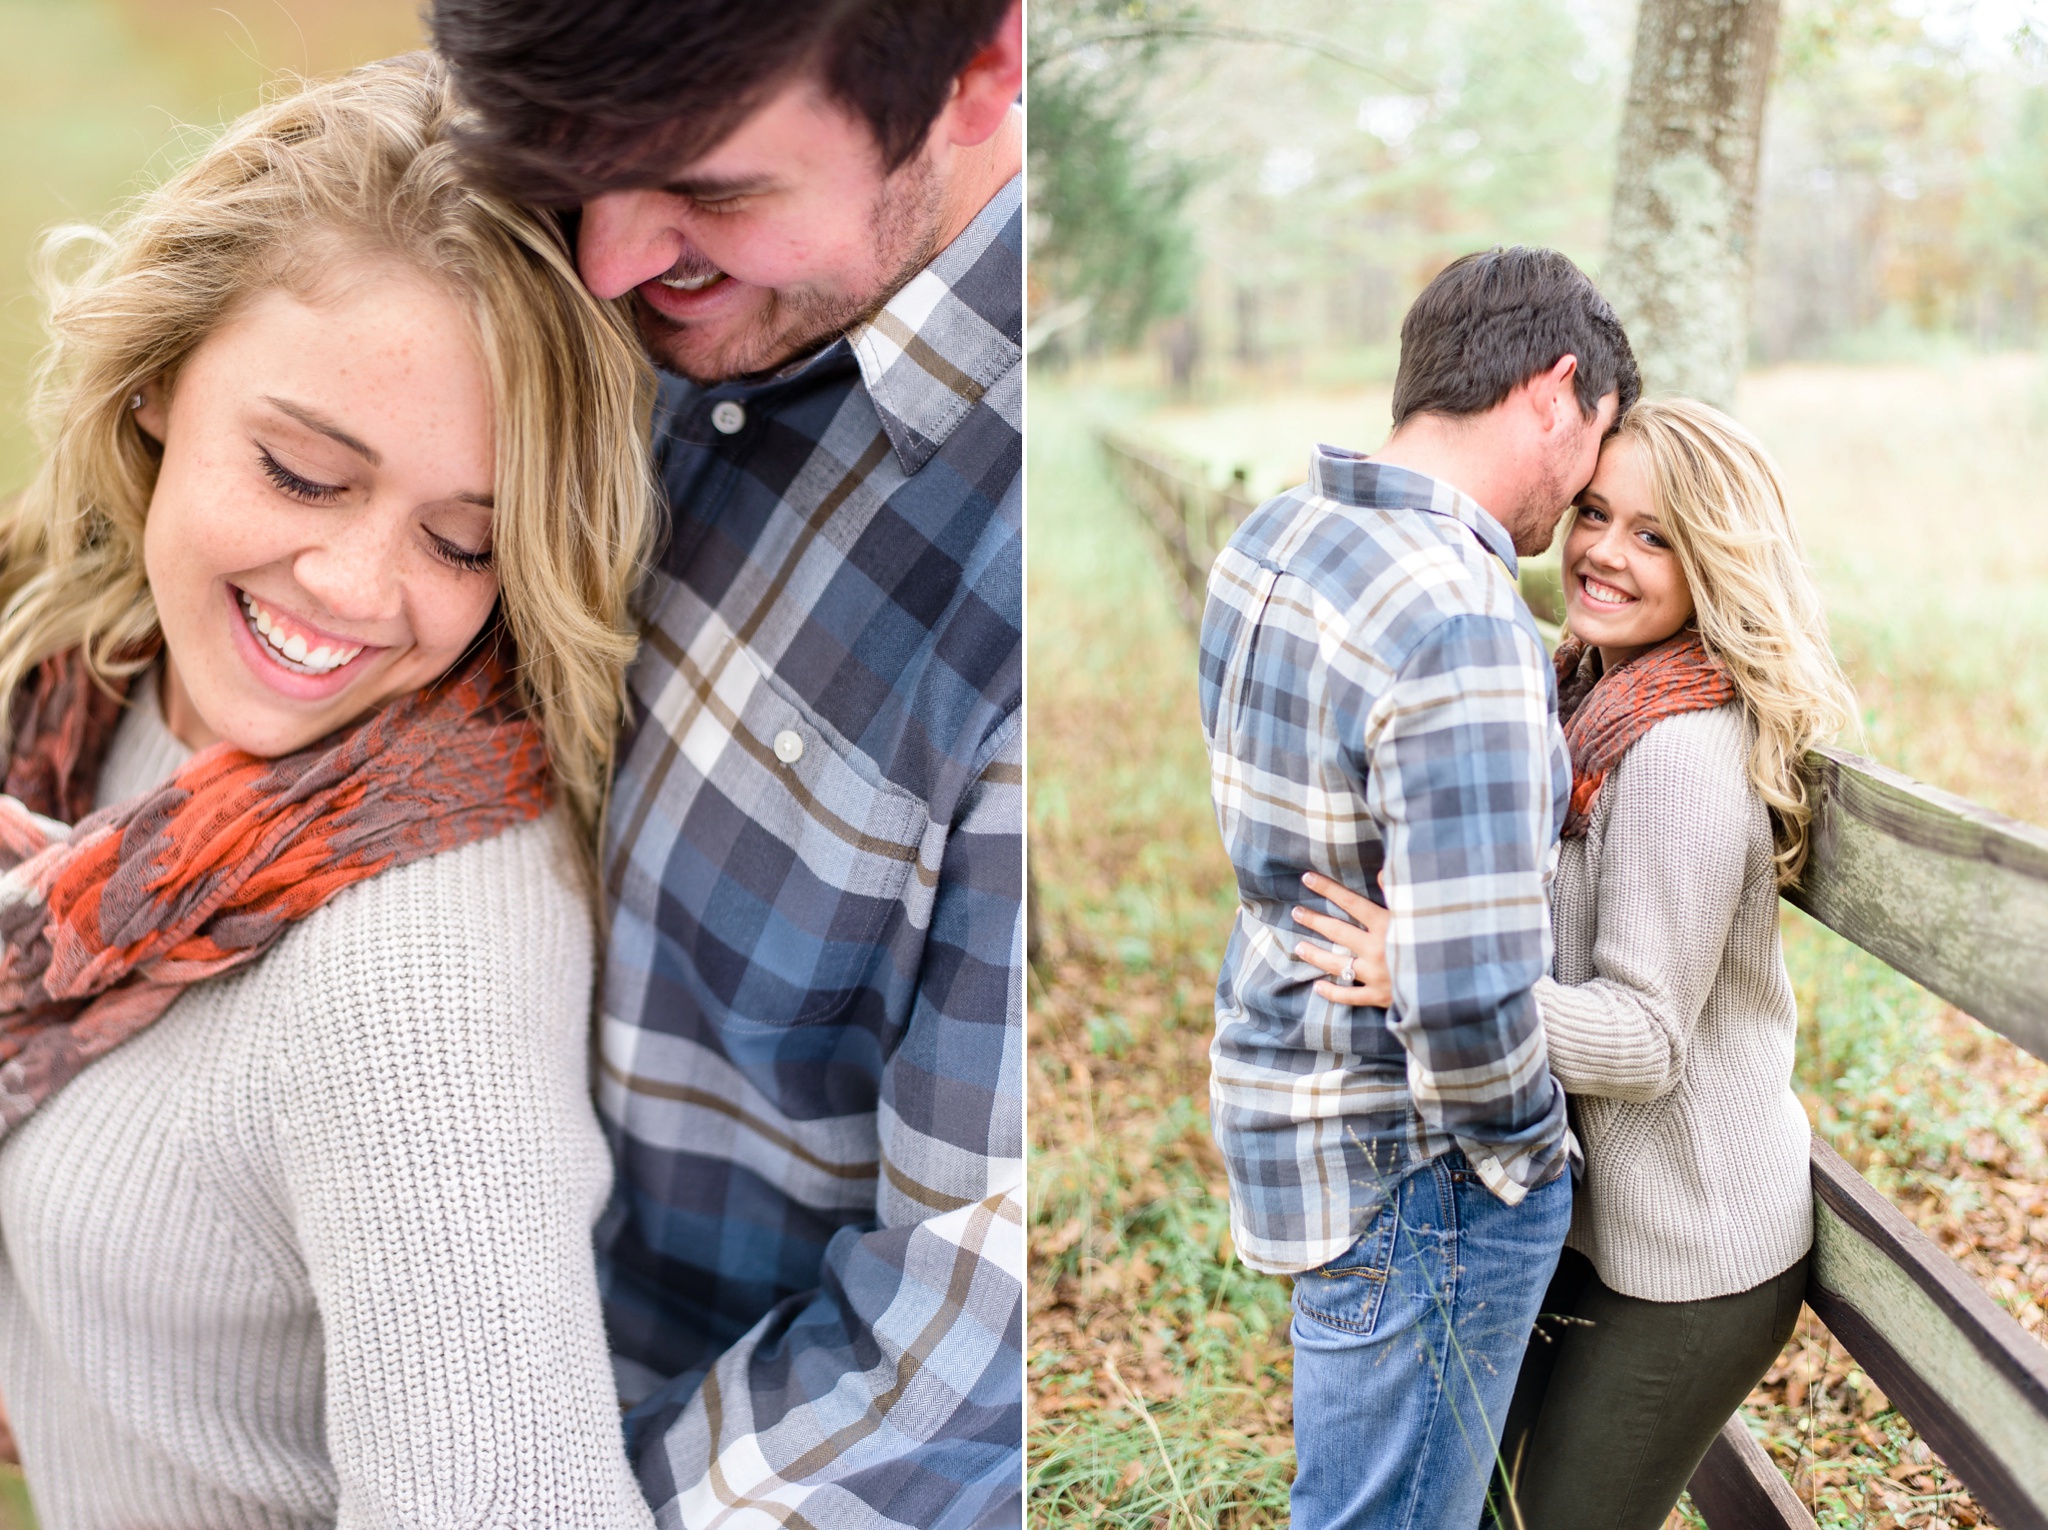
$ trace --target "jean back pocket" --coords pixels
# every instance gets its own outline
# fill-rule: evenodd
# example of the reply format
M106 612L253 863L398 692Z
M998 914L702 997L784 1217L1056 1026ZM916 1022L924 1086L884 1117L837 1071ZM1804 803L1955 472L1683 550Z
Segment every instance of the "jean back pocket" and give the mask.
M1327 1264L1296 1276L1293 1299L1297 1314L1347 1332L1370 1336L1375 1327L1387 1287L1394 1255L1399 1214L1399 1194L1389 1195L1352 1247Z

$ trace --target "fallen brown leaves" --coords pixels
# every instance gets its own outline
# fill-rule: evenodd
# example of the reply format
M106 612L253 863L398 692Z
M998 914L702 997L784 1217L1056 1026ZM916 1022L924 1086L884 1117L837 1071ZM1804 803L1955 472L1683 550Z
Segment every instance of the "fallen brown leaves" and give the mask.
M1201 1458L1189 1484L1170 1484L1204 1526L1283 1523L1285 1479L1292 1472L1291 1355L1285 1336L1285 1285L1238 1267L1227 1232L1227 1185L1203 1112L1187 1108L1206 1094L1206 1032L1181 1022L1207 1011L1208 989L1171 972L1130 968L1062 940L1052 942L1033 998L1030 1101L1035 1141L1030 1306L1033 1438L1049 1447L1078 1421L1109 1435L1145 1430L1152 1448L1133 1454L1107 1483L1080 1484L1071 1516L1130 1523L1127 1499L1151 1478L1173 1476L1190 1445Z
M1930 1152L1911 1121L1892 1118L1886 1101L1831 1100L1813 1105L1816 1125L1859 1170L1874 1179L1900 1209L1947 1254L1964 1267L2030 1334L2048 1343L2048 1179L2048 1065L1950 1007L1935 1018L1927 1049L1998 1098L2009 1117L1997 1131L1990 1124L1968 1124L1941 1153ZM2017 1147L2010 1139L2016 1132L2031 1136Z
M1952 1134L1945 1151L1929 1151L1927 1124L1901 1113L1893 1095L1810 1094L1807 1103L1818 1130L2034 1336L2048 1341L2048 1186L2038 1177L2048 1144L2048 1066L1951 1008L1937 1014L1925 1039L1927 1057L1984 1087L2030 1127L2035 1140L2015 1150L2011 1120L1999 1131L1977 1125ZM1745 1405L1769 1450L1821 1524L1893 1530L1992 1525L1992 1521L1810 1311L1789 1346Z
M1886 1397L1809 1311L1789 1345L1745 1406L1752 1418L1763 1425L1763 1442L1798 1494L1823 1525L1857 1525L1874 1530L1991 1524L1957 1480L1891 1408Z
M1195 1384L1202 1389L1203 1444L1219 1465L1261 1460L1291 1470L1290 1356L1284 1328L1284 1284L1238 1270L1239 1283L1266 1289L1268 1323L1255 1328L1233 1308L1190 1304L1185 1272L1157 1236L1170 1231L1191 1240L1204 1228L1195 1222L1134 1232L1133 1217L1163 1203L1223 1212L1228 1190L1205 1119L1210 972L1205 953L1164 942L1140 965L1095 947L1085 919L1047 932L1033 997L1031 1107L1035 1142L1031 1317L1035 1437L1079 1417L1112 1434L1144 1429L1133 1399L1167 1419ZM2012 1126L1942 1124L1940 1151L1896 1091L1873 1089L1867 1098L1816 1080L1807 1101L1817 1128L2035 1336L2048 1338L2048 1189L2039 1172L2048 1155L2048 1067L1954 1010L1945 1010L1925 1037L1927 1059L1995 1094L2006 1110L2032 1123L2039 1145L2012 1142ZM1812 1314L1745 1406L1772 1455L1825 1530L1934 1530L1991 1525L1989 1518ZM1226 1338L1235 1358L1225 1372L1191 1378L1190 1355L1205 1336ZM1127 1494L1161 1472L1158 1450L1132 1454L1108 1485ZM1217 1524L1276 1524L1271 1491L1256 1496L1267 1508L1223 1511ZM1222 1226L1198 1254L1218 1272L1235 1264ZM1110 864L1129 867L1128 846L1116 846ZM1673 1528L1699 1523L1674 1510ZM1091 867L1107 889L1110 866ZM1113 1495L1097 1511L1115 1517Z

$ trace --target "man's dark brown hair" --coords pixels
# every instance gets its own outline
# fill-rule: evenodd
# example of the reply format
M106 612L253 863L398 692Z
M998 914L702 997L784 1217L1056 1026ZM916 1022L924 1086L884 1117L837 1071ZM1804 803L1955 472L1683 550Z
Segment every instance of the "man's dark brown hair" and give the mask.
M893 172L916 153L964 67L995 35L1011 0L591 0L433 0L430 21L435 45L451 63L460 93L477 114L464 139L476 168L502 190L533 202L568 204L620 186L651 185L715 147L775 90L808 71L820 79L827 94L870 125L885 168Z
M1532 376L1546 371L1567 353L1576 356L1575 393L1584 415L1592 418L1606 393L1619 393L1618 423L1641 395L1640 377L1630 344L1610 304L1568 257L1552 250L1516 247L1469 254L1451 263L1428 284L1404 317L1392 409L1395 428L1419 412L1464 417L1490 409Z

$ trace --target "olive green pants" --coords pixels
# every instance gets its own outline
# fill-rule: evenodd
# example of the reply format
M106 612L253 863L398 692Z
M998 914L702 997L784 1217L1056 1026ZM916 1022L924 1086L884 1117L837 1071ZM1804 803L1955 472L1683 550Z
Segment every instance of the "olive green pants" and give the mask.
M1808 1258L1748 1291L1699 1301L1660 1304L1630 1297L1606 1287L1584 1255L1568 1248L1548 1289L1517 1382L1500 1446L1500 1462L1514 1478L1512 1510L1497 1473L1488 1523L1514 1530L1659 1530L1722 1425L1773 1363L1797 1325L1806 1284Z

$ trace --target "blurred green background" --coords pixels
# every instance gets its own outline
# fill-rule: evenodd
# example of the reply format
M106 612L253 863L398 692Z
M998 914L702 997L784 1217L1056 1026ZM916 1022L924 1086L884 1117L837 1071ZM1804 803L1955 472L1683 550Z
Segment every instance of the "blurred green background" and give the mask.
M19 488L30 472L34 454L21 409L27 377L42 339L40 309L32 287L33 252L40 233L59 223L101 220L133 194L181 163L211 130L257 103L265 88L288 74L324 75L417 46L425 39L417 0L243 0L223 6L206 0L0 0L0 494Z
M1032 315L1039 363L1053 368L1124 350L1148 351L1185 392L1235 395L1248 373L1301 386L1390 378L1396 326L1410 298L1452 256L1496 242L1553 245L1597 273L1604 257L1637 0L1040 0L1031 7ZM2048 316L2048 5L2041 0L1781 0L1776 60L1763 121L1749 341L1754 362L1903 360L2035 346Z
M43 337L32 272L38 236L56 224L101 221L133 195L181 164L219 126L257 103L265 90L291 75L320 76L418 46L425 40L416 0L264 0L225 5L206 0L0 0L0 495L21 487L32 469L35 453L22 410L28 378ZM34 1530L35 1521L17 1469L0 1466L0 1530Z

